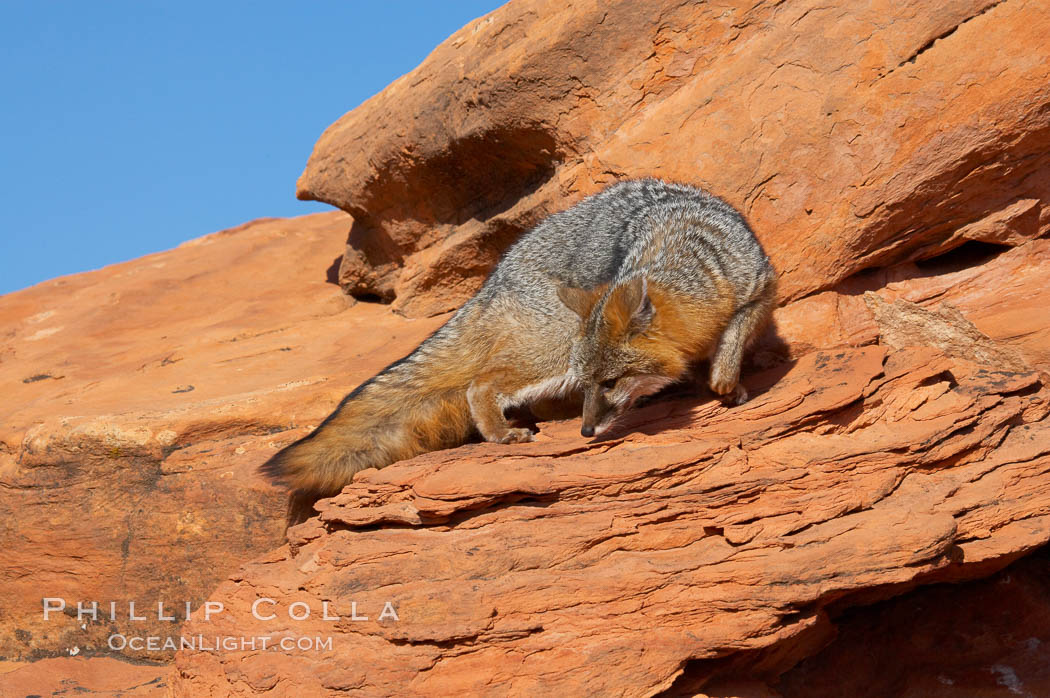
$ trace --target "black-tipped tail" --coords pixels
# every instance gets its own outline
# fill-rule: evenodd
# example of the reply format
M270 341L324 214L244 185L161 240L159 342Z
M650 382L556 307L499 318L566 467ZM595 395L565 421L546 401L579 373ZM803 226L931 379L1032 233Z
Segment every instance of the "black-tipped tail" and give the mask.
M258 468L259 472L272 483L279 486L289 486L288 479L289 473L286 460L286 455L288 451L302 442L299 440L283 449L275 454Z
M289 494L286 515L286 528L302 523L318 514L313 505L319 500L334 493L328 492L320 492L314 489L297 486L297 480L303 480L302 463L306 444L311 438L312 434L287 446L274 455L259 467L259 472L272 483L289 490Z

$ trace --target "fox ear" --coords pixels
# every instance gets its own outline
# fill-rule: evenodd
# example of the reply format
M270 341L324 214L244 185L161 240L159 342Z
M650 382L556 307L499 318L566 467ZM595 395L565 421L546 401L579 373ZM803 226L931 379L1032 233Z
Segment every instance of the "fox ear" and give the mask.
M560 286L557 290L557 295L563 304L579 316L581 320L585 320L589 317L594 306L604 291L604 286L589 290L567 286Z
M645 332L651 326L655 311L648 289L647 280L643 277L641 280L640 297L631 320L631 330L633 334L639 334Z
M643 277L636 277L618 286L613 290L606 308L613 326L630 335L640 334L650 327L654 314L654 308L648 291L647 280Z

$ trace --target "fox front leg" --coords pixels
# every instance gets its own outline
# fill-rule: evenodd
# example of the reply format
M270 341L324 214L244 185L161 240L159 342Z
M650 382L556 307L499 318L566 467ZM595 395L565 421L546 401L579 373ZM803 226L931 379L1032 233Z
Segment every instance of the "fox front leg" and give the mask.
M476 427L486 441L505 444L533 441L533 434L528 428L511 428L504 417L503 408L499 399L500 393L492 382L484 382L474 381L467 391L467 398L472 418Z
M712 358L709 384L712 390L719 395L727 402L738 405L747 401L748 395L746 390L739 382L740 370L744 351L756 338L767 325L772 311L773 301L772 286L764 295L740 308L731 319L722 335Z

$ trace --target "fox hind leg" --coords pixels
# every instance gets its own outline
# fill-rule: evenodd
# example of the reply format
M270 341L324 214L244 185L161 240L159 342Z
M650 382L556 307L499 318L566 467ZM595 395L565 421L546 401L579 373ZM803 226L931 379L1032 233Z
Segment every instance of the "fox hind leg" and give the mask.
M773 301L771 293L767 293L741 307L731 318L719 341L710 363L710 372L709 385L711 389L729 403L739 405L748 399L747 391L739 382L741 364L744 352L747 348L761 333L767 325L772 311Z
M472 419L476 427L486 441L505 444L533 441L533 434L529 429L521 428L513 428L508 425L499 398L500 394L493 382L482 380L473 382L467 392L467 397Z

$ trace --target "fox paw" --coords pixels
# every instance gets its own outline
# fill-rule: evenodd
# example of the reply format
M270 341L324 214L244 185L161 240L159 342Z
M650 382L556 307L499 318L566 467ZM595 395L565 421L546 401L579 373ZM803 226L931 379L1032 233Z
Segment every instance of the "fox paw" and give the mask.
M728 393L720 396L721 400L726 404L732 406L737 406L743 404L748 401L749 395L746 389L742 385L738 384Z
M498 441L498 443L505 444L531 442L534 437L533 433L527 428L510 428Z
M717 393L720 400L725 404L733 406L745 403L749 398L747 391L739 382L731 387L727 385L718 385L713 380L710 386L713 392Z

